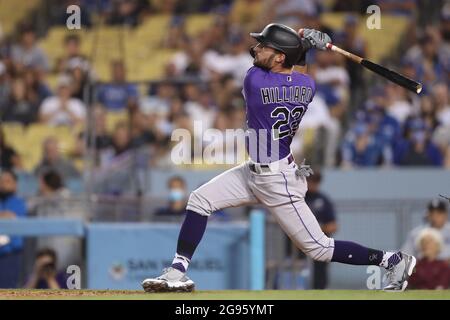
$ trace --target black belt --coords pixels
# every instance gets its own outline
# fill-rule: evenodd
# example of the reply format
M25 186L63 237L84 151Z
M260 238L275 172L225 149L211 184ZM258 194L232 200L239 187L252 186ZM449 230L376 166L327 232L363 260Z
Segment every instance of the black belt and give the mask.
M256 168L256 167L255 163L250 163L249 166L250 170L256 173L257 173ZM290 154L287 159L288 160L288 164L292 164L290 163L294 162L294 158L292 154ZM266 169L270 168L269 164L260 164L258 165L262 168L266 168Z

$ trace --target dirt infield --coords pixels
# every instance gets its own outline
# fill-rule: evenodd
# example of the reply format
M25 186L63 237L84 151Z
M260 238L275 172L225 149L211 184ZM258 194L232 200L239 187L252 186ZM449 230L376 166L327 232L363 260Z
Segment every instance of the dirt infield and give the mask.
M239 300L243 299L250 300L450 300L450 290L441 290L427 291L411 290L401 293L392 293L379 291L357 290L299 290L295 291L277 290L253 291L228 290L220 291L196 291L192 293L144 293L143 291L121 290L38 290L19 289L15 290L0 290L0 300L13 300L20 299L43 300L74 300L165 300Z

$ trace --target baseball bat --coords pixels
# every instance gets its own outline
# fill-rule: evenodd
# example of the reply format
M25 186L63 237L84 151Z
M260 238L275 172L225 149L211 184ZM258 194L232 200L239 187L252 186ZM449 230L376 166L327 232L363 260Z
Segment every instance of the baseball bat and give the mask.
M419 94L422 90L422 84L406 77L394 71L354 54L336 46L331 43L326 44L327 49L338 53L343 55L353 61L359 64L373 72L413 92ZM304 29L299 29L298 33L302 38L303 36Z

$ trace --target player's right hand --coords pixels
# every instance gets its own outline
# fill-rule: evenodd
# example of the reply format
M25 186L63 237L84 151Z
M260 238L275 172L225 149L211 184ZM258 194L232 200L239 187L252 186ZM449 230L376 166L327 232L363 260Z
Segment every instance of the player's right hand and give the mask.
M313 29L299 29L298 34L303 38L310 42L311 46L317 49L322 50L327 50L327 43L332 43L332 41L329 35L323 32Z

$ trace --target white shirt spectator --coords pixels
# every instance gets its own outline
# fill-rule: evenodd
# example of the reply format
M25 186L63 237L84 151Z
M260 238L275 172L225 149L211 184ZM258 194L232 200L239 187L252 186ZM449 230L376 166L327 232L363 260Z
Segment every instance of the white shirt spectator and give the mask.
M445 126L450 127L450 106L448 106L438 112L437 117L441 124Z
M42 103L40 108L40 112L41 116L50 116L47 121L47 123L54 126L63 125L74 125L72 118L69 113L69 112L79 119L82 120L86 117L86 108L84 104L79 99L73 98L69 98L66 103L65 108L63 105L61 99L57 96L53 96L45 99Z
M388 112L388 114L396 119L399 123L403 124L408 116L411 115L412 111L412 105L406 101L404 100L398 100L393 103L387 108Z
M333 84L335 94L339 97L340 100L345 99L347 95L350 82L350 78L346 69L340 66L331 66L324 68L318 68L315 74L315 78L317 83L322 84Z
M211 70L218 73L223 74L232 74L237 86L243 86L243 81L249 68L253 67L253 59L248 52L243 52L239 54L235 55L228 54L222 55L213 50L209 50L204 54L203 59L204 66L207 70Z

